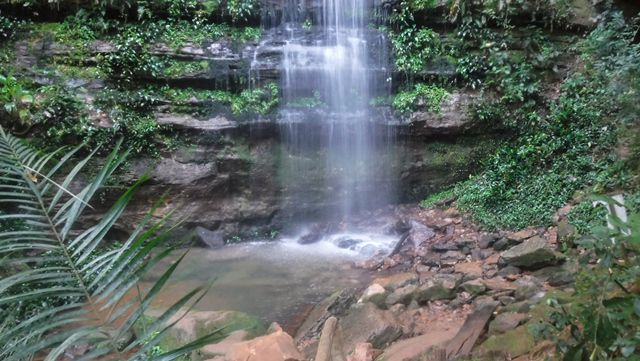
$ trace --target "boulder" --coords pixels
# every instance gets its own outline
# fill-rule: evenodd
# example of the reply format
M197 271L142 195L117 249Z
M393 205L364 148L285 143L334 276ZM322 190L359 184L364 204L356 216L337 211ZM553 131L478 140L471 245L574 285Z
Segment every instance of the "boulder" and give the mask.
M442 253L450 251L456 251L458 250L458 246L453 242L446 242L442 243L436 243L431 246L431 249L436 252L442 252Z
M406 272L402 273L396 273L389 276L376 278L373 282L383 286L386 290L392 291L400 287L402 287L408 284L414 284L418 282L419 278L417 274L413 272Z
M301 361L305 359L295 346L293 338L285 332L277 325L272 327L272 332L267 335L258 337L248 341L229 343L225 345L210 345L203 348L203 355L211 357L206 361Z
M506 238L510 241L511 241L519 243L523 242L523 241L532 237L538 233L535 229L530 228L528 229L522 230L517 232L507 233Z
M227 336L236 331L243 331L240 333L236 333L235 337L244 340L259 336L265 333L266 328L262 321L247 314L242 312L232 311L190 311L184 317L180 318L183 312L180 311L165 323L169 325L173 324L165 334L160 344L163 348L172 349L182 346L197 339L211 334L215 331L224 328L220 336ZM147 324L149 324L162 314L159 310L151 310L135 325L134 330L137 337L141 337Z
M428 280L415 291L414 298L418 303L425 303L430 301L455 298L455 290L460 280L460 277L452 274L440 274L429 280Z
M345 350L351 350L355 349L356 345L364 342L371 343L374 348L383 348L400 337L402 334L402 328L391 312L379 309L374 305L370 303L365 303L361 304L357 304L350 308L348 314L339 321L342 328L343 340L343 345Z
M200 226L195 228L195 236L199 244L211 248L216 248L221 247L225 245L224 236L223 232L219 231L212 231Z
M529 319L529 315L522 313L508 312L498 314L495 318L489 325L489 333L493 334L498 333L504 333L515 328L524 323Z
M481 354L490 352L494 354L498 354L514 358L525 354L532 350L535 345L535 341L532 335L528 332L527 327L524 325L518 327L503 334L494 335L490 336L487 340L478 347L478 353Z
M563 260L564 256L549 248L545 239L538 236L535 236L512 248L502 253L501 255L505 262L513 266L530 269L534 269L557 264Z
M481 294L485 292L487 288L482 281L478 279L475 279L462 283L459 288L462 289L470 294L474 296L477 295Z
M557 226L557 232L558 240L561 241L569 241L573 239L577 235L577 231L576 227L571 224L566 219L560 221Z
M478 247L481 249L486 249L492 246L494 242L498 239L498 235L494 234L487 234L482 236L481 236L478 242Z
M462 263L457 263L454 267L455 272L460 273L467 279L472 279L481 277L483 272L482 263L480 262L464 262Z
M366 289L361 297L358 301L358 303L370 302L382 308L385 304L385 300L388 294L384 287L377 283L374 283Z
M387 297L385 302L389 306L396 304L400 304L407 305L412 301L414 294L418 286L411 284L404 286L399 288L394 291Z

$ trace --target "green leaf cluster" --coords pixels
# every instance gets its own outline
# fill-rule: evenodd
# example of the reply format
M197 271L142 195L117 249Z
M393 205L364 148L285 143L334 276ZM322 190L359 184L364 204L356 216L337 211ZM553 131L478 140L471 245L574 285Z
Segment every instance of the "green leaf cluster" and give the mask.
M421 107L430 112L439 113L442 103L449 95L448 91L445 89L435 85L418 83L420 84L415 84L413 89L409 91L400 92L394 96L392 104L393 108L398 112L402 114L408 113Z

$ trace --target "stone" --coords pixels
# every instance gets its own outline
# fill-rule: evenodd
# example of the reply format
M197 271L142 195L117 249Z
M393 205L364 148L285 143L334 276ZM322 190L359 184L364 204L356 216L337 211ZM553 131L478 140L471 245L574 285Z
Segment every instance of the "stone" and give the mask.
M497 251L501 251L509 247L509 242L506 238L502 238L493 243L493 249Z
M497 273L498 276L505 277L520 274L521 270L517 267L509 265L499 270Z
M528 229L523 230L513 233L509 233L505 236L508 240L513 241L519 243L523 242L523 241L532 237L538 233L535 229L530 228Z
M481 236L478 242L478 248L482 249L486 249L491 247L498 238L498 235L494 234L487 234Z
M463 263L458 263L454 266L455 272L463 274L465 279L470 279L482 277L483 272L482 263L480 262L461 262Z
M402 328L397 321L391 312L379 309L374 305L370 303L357 304L350 308L348 314L339 321L342 328L344 350L354 350L356 345L364 342L371 343L374 348L383 348L399 338L402 334Z
M380 285L386 289L392 291L400 287L402 287L408 284L415 284L418 282L419 278L417 274L413 272L406 272L402 273L396 273L389 276L383 277L374 278L374 282Z
M550 266L538 270L533 273L534 276L542 280L547 282L550 286L557 287L565 286L574 283L575 280L574 271L568 269L564 266Z
M343 238L339 240L338 240L336 245L340 248L345 249L354 249L355 246L362 242L361 240L350 238Z
M480 280L479 279L475 279L462 283L459 288L462 289L470 294L474 296L481 294L485 292L487 288L484 283Z
M355 348L352 355L347 356L347 361L373 361L377 354L373 347L371 343L358 343Z
M474 245L475 241L470 239L466 239L462 238L463 239L458 239L454 241L454 242L459 249L462 249L466 247L470 247Z
M385 302L388 306L396 304L400 304L407 305L412 301L414 293L418 287L414 284L410 284L405 286L398 288L390 294L387 297Z
M418 303L425 303L429 301L448 299L452 299L455 298L455 289L460 281L460 277L450 274L439 274L422 285L415 291L414 298Z
M529 319L529 315L522 313L509 312L505 312L497 315L494 320L490 323L489 328L489 334L504 333L515 328L524 323Z
M558 240L562 242L570 241L574 239L577 234L577 228L571 224L565 219L558 222L557 227L557 232Z
M279 326L271 328L272 332L267 335L258 337L248 341L215 344L203 347L203 356L208 357L207 361L303 361L305 358L296 347L293 338L282 330Z
M252 338L265 334L266 328L263 322L245 313L234 311L190 311L184 317L180 318L183 312L179 312L165 323L171 326L165 334L160 344L163 348L170 349L180 347L201 337L207 336L215 331L224 327L223 333L228 335L236 331L242 331L242 336L243 340ZM149 310L144 317L134 328L134 332L138 338L145 328L143 323L150 323L163 313L158 310Z
M358 303L370 302L380 307L385 306L385 300L387 296L387 292L384 287L376 283L369 286L364 292L360 299L359 298Z
M534 277L530 276L526 276L514 282L517 286L515 293L516 300L525 300L529 299L533 297L542 290L542 285L539 280Z
M505 262L513 266L530 269L534 269L557 264L563 260L564 256L556 252L548 247L546 240L538 236L535 236L512 248L502 253L501 256Z
M482 280L482 281L487 288L491 290L499 291L510 290L514 291L519 287L515 284L511 282L509 282L504 279L500 277L494 277L494 278Z
M503 334L489 336L490 337L478 347L480 352L495 352L493 353L508 355L511 359L525 354L532 350L535 345L535 341L532 335L528 332L527 327L523 325L518 327Z
M456 251L458 250L458 246L453 242L445 242L443 243L436 243L431 246L431 248L433 251L442 253L450 251Z
M409 225L411 226L410 231L410 236L413 244L417 246L423 243L432 238L435 234L433 230L420 222L414 220L410 220Z
M459 322L444 330L440 329L431 331L421 335L399 341L395 343L385 350L383 354L380 356L379 360L392 361L398 361L419 360L421 356L431 348L438 346L442 346L448 341L456 335L460 327Z
M223 232L219 231L211 231L203 227L200 226L196 227L194 232L199 244L211 248L216 248L221 247L225 245L224 236Z

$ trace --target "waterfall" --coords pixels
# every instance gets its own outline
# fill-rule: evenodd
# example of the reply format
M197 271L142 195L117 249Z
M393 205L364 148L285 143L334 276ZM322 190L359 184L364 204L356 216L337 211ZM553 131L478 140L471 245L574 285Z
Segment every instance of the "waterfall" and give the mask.
M319 216L343 219L363 210L368 210L389 203L393 195L393 177L391 173L393 134L379 121L380 117L373 113L370 104L375 96L388 95L387 66L384 52L377 51L386 41L383 34L371 26L372 4L365 0L323 0L320 9L308 8L294 2L285 7L277 33L283 44L283 54L280 83L282 90L282 104L279 115L284 151L282 177L287 204L283 209L296 209L297 216L313 218ZM305 214L305 210L324 209L324 214Z

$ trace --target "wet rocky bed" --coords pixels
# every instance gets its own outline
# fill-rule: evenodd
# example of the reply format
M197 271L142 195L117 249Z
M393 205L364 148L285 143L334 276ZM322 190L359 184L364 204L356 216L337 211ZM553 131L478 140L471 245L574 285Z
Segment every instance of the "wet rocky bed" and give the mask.
M357 361L445 360L469 357L490 360L541 360L553 352L553 344L535 341L529 330L530 326L541 321L549 310L546 299L571 293L574 280L574 265L556 250L560 239L570 236L573 231L565 220L567 209L561 209L556 216L557 225L546 228L530 228L517 232L486 232L462 216L452 204L442 204L425 210L414 205L400 206L366 217L371 224L384 225L386 242L373 257L354 256L357 252L329 237L310 244L299 241L313 232L307 230L294 239L257 245L235 245L236 259L227 260L227 267L237 267L222 284L241 284L250 278L256 281L236 290L222 288L228 299L212 298L173 327L167 340L168 344L179 344L222 325L229 325L229 336L221 342L204 347L194 357L201 360L310 360L323 361L334 360ZM245 257L250 249L265 255L268 251L281 256L255 262L257 256ZM191 283L184 278L168 288L171 294L178 294ZM213 275L216 268L204 273L198 263L190 262L189 267L196 265L195 273ZM305 252L317 262L310 263L304 257ZM245 268L246 278L236 272ZM228 297L235 292L239 298ZM209 252L229 252L218 249Z

